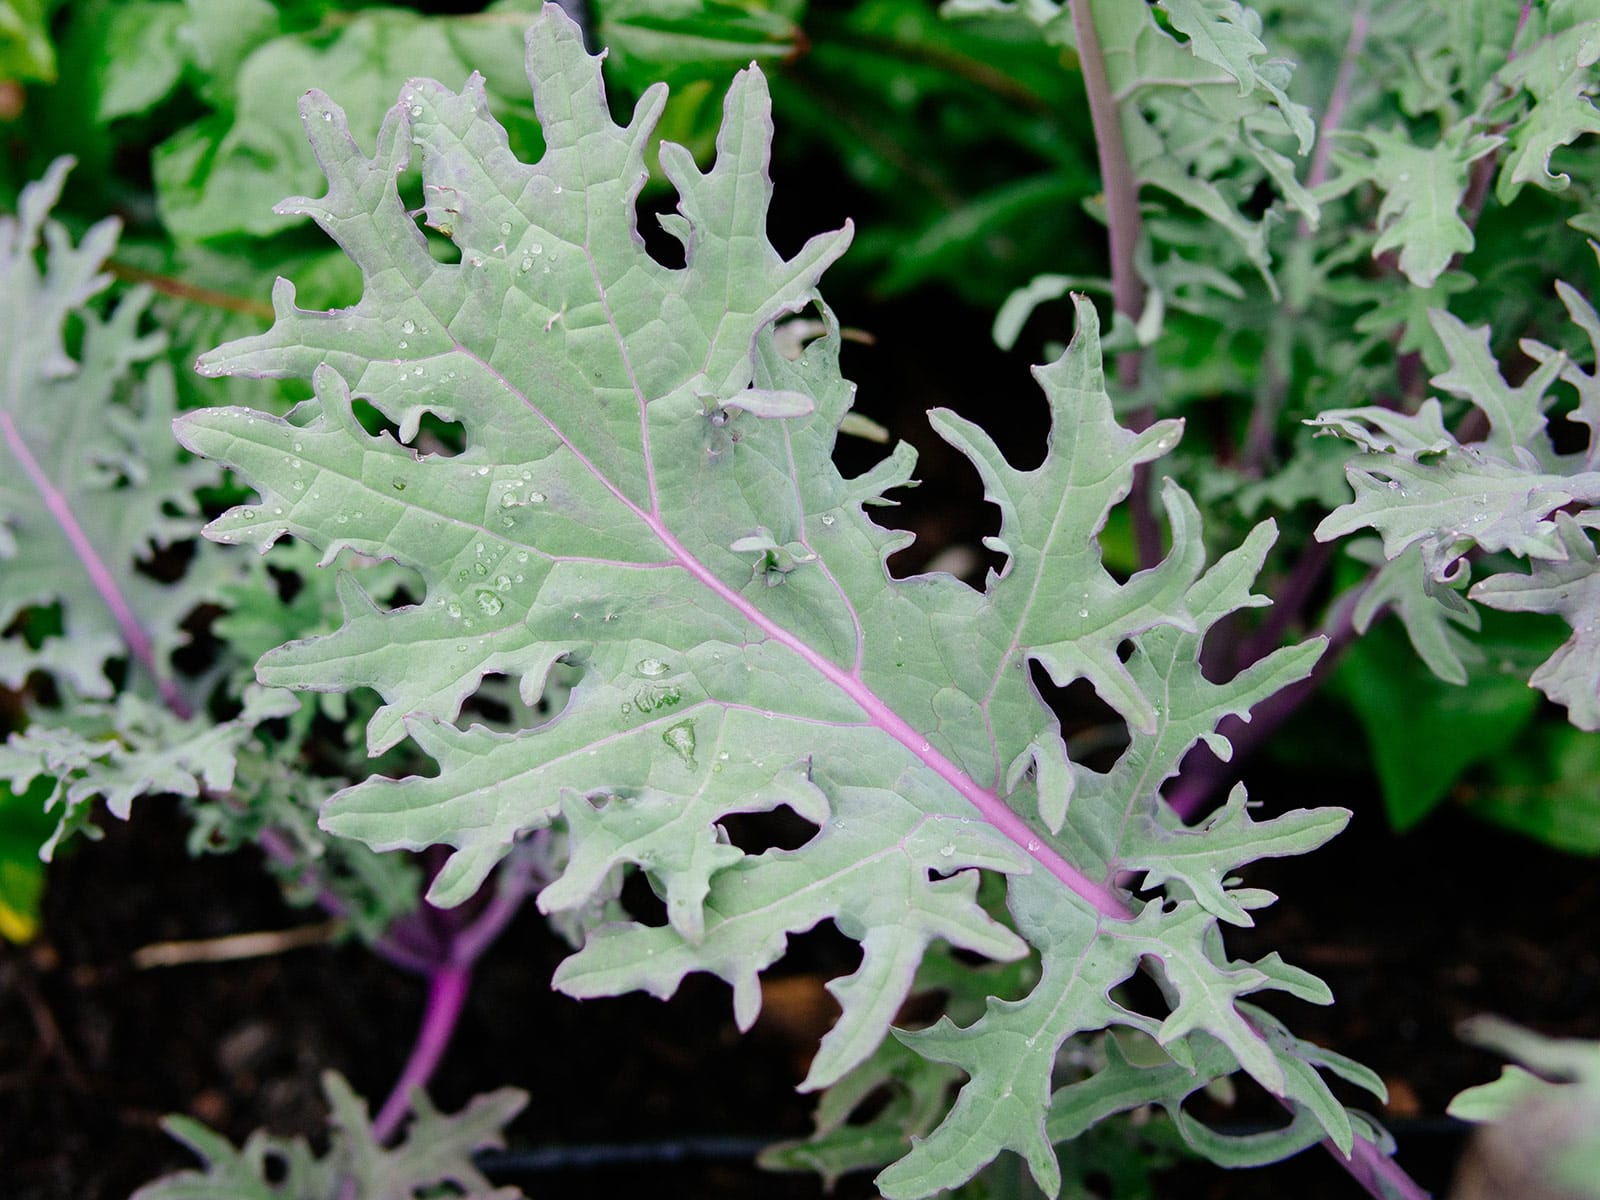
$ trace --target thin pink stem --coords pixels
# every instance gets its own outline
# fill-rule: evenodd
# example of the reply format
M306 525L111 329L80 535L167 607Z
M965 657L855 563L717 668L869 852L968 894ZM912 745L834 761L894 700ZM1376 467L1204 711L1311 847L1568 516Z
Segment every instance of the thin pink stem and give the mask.
M1108 233L1113 309L1135 323L1143 314L1147 289L1135 266L1135 255L1142 232L1142 217L1138 204L1139 183L1132 168L1122 134L1117 102L1110 86L1104 56L1087 0L1069 0L1101 175ZM1154 512L1149 464L1140 464L1135 470L1130 500L1130 512L1140 567L1153 567L1162 557L1160 527ZM1116 373L1119 389L1130 395L1138 392L1142 373L1142 351L1135 349L1117 355ZM1128 427L1138 433L1154 421L1154 409L1147 406L1129 414Z
M120 587L77 519L68 500L49 477L26 443L10 412L0 411L0 427L8 447L31 481L83 567L94 589L111 613L131 654L153 679L163 701L174 714L185 720L193 717L193 710L171 679L161 671L152 642L132 611Z
M411 1108L411 1094L414 1089L425 1087L442 1058L457 1025L470 985L470 968L452 963L446 963L437 968L430 977L425 1012L415 1045L393 1089L381 1108L373 1126L374 1137L379 1143L388 1140L397 1130Z

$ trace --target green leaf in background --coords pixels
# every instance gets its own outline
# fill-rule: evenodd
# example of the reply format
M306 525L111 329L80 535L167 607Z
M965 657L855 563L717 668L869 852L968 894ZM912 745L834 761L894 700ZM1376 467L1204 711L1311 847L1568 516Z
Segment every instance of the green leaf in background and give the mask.
M1462 685L1442 681L1418 662L1394 622L1380 622L1348 649L1330 686L1349 701L1365 732L1391 826L1399 833L1414 827L1445 798L1464 771L1476 764L1497 759L1518 741L1539 706L1539 695L1526 685L1532 647L1503 642L1512 632L1502 619L1477 641L1484 660L1473 665ZM1546 635L1534 643L1545 654L1550 640Z
M1325 201L1369 181L1384 195L1376 219L1380 235L1371 250L1374 256L1398 249L1400 269L1417 288L1431 288L1455 255L1470 252L1476 243L1459 209L1467 190L1471 164L1496 150L1504 139L1457 126L1431 148L1418 147L1409 136L1396 131L1370 130L1351 135L1346 142L1363 144L1366 154L1359 154L1352 148L1335 150L1334 160L1341 169L1337 182L1318 195Z
M1551 191L1565 190L1571 183L1569 175L1550 171L1551 154L1587 134L1600 133L1600 112L1590 100L1598 85L1593 66L1600 58L1600 19L1591 3L1547 4L1531 24L1521 52L1501 69L1495 81L1526 107L1511 122L1506 134L1510 145L1495 188L1501 204L1510 203L1524 183L1531 183ZM1584 17L1564 29L1560 26L1580 14ZM1547 21L1549 29L1538 28Z
M777 62L796 52L800 31L795 19L800 4L753 0L606 0L596 5L599 41L608 48L621 82L638 91L659 80L675 87L685 66L690 69L691 79L701 77L707 69L725 65L729 74L753 62Z
M1493 759L1481 773L1483 780L1464 790L1466 800L1473 812L1485 819L1573 854L1600 855L1600 733L1576 729L1565 723L1545 722L1531 728L1511 753Z
M1239 178L1240 166L1272 184L1289 208L1316 222L1318 202L1297 180L1294 162L1278 145L1285 142L1303 156L1311 147L1315 133L1307 108L1287 98L1290 64L1268 58L1259 37L1259 17L1232 0L1184 0L1163 5L1183 40L1164 30L1151 7L1112 0L1089 0L1120 122L1128 159L1138 182L1158 189L1227 230L1268 285L1274 286L1267 232L1276 216L1252 217L1241 203L1252 188ZM954 15L1015 12L1040 25L1047 40L1076 47L1069 9L1055 0L1032 0L1014 7L999 0L949 0L944 9Z
M0 0L0 80L54 82L57 70L55 50L50 37L48 25L51 10L56 6L49 0Z
M185 64L178 37L187 17L185 5L174 0L145 0L118 5L110 11L104 36L106 56L98 66L99 97L95 116L102 122L146 110L167 96L180 79Z
M300 218L272 211L269 198L313 188L319 173L292 112L285 109L281 98L321 86L338 90L357 129L374 128L400 81L420 72L462 81L476 70L486 76L495 112L519 133L524 151L532 134L531 112L521 94L521 33L534 6L530 0L503 0L483 13L457 17L426 17L399 9L375 8L333 18L327 31L285 33L255 45L241 59L216 102L219 111L175 134L156 149L153 166L162 220L174 238L203 240L238 234L268 235L288 228ZM221 69L242 47L192 31L185 40L204 50ZM193 12L187 30L225 18L204 8ZM259 22L253 28L264 34L270 29Z
M40 780L35 785L17 791L8 783L0 782L0 937L16 943L29 942L37 931L44 884L44 869L40 853L57 825L56 819L44 811L49 781Z

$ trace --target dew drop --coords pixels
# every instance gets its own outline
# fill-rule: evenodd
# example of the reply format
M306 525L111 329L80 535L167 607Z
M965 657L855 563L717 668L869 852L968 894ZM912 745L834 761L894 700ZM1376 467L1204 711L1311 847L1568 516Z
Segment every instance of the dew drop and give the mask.
M323 111L321 115L323 120L330 123L332 119L332 115L331 111Z
M468 646L465 644L458 644L456 648L457 652L464 653L468 650Z
M947 843L939 849L939 854L943 857L951 857L954 853L955 848L952 843Z
M494 583L496 588L502 592L510 589L512 582L509 576L502 574L496 577Z
M543 503L546 499L545 493L535 490L528 493L528 503L533 504L538 504Z
M500 507L508 509L517 506L518 502L516 495L512 491L507 491L502 496L500 500Z
M487 575L487 566L481 562L476 562L473 567L474 573L480 576L484 576Z
M835 518L830 514L821 517L822 525L831 527L835 522Z
M414 118L420 118L423 114L423 107L419 104L413 104L410 109L410 115Z
M695 757L696 741L694 721L684 720L670 727L661 734L662 741L691 769L696 766Z
M500 233L503 237L509 235L512 227L509 221L500 223L499 229Z
M449 616L454 619L460 619L462 612L461 606L456 601L449 601L446 606L446 610Z
M403 349L407 349L409 344L408 342L402 339L398 344L398 348Z
M416 326L413 320L407 319L402 324L401 328L403 333L408 335L413 334L416 330Z
M348 523L349 519L348 515L344 513L339 513L336 518L337 523L342 525Z
M302 468L303 464L300 459L291 459L290 464L291 468L297 470Z
M647 678L656 678L666 673L669 668L664 662L654 658L646 658L639 661L636 665L636 672L640 675Z
M623 716L626 716L630 714L632 710L632 704L625 701L620 704L620 711Z
M304 482L301 480L294 480L291 484L292 490L300 491L304 489Z
M241 517L246 520L251 520L255 519L256 513L254 509L246 508L241 510Z
M481 589L475 593L475 598L478 608L487 616L494 616L500 613L504 606L501 598L490 591Z
M519 551L516 555L516 561L520 563L525 563L529 561L529 554L525 551Z
M1089 610L1086 608L1080 608L1078 614L1080 618L1087 618L1089 615Z
M489 467L485 466L479 466L475 472L480 476L486 476L489 472Z
M543 248L542 244L538 242L530 243L529 250L531 254L537 256L543 252Z
M1041 849L1041 845L1037 840L1030 838L1026 844L1026 850L1030 853L1036 853Z
M524 255L520 263L520 271L525 272L530 271L533 264L533 260L531 255Z
M562 194L563 190L563 186L558 184L554 186L553 191L554 194Z
M298 453L303 450L303 444L299 442L294 442L293 447L294 451Z

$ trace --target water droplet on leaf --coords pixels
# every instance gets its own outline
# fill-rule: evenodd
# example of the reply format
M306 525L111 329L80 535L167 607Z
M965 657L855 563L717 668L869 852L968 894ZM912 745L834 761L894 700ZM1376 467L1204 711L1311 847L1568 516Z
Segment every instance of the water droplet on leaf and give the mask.
M661 734L662 740L688 767L696 767L695 756L696 740L694 722L686 719L670 727Z
M475 595L476 602L480 610L487 616L493 616L499 614L503 608L503 602L497 595L487 590L478 590Z
M658 659L646 658L636 663L636 670L639 675L648 678L656 678L666 673L669 669L667 665Z

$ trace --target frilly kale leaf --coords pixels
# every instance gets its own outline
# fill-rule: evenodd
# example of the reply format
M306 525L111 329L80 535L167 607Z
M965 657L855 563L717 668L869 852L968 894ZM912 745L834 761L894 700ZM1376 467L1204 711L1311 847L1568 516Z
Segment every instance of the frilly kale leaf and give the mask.
M341 1195L354 1200L415 1200L436 1195L439 1185L452 1185L451 1193L475 1200L519 1200L523 1193L512 1187L494 1188L473 1164L472 1153L480 1149L504 1147L503 1128L526 1105L527 1095L510 1087L473 1098L461 1112L447 1116L434 1107L420 1089L413 1094L411 1120L399 1145L387 1149L376 1138L364 1104L340 1075L328 1071L321 1082L330 1107L331 1146L320 1158L302 1138L277 1138L257 1130L238 1149L191 1117L168 1117L162 1125L205 1162L205 1172L181 1171L138 1189L131 1200L294 1200Z
M528 68L547 151L532 167L514 158L474 76L459 94L422 78L406 85L367 155L330 98L312 91L300 108L330 190L279 207L314 217L357 263L366 283L360 303L335 313L304 310L280 280L273 329L203 356L203 373L311 379L315 395L281 419L240 407L195 412L176 423L184 445L228 464L260 494L210 524L210 537L266 548L281 536L414 568L425 594L387 608L345 576L341 628L269 651L257 669L262 683L325 692L371 686L384 700L366 731L374 754L409 736L439 765L436 777L372 778L331 798L324 827L379 848L453 846L429 897L459 904L528 831L560 825L570 845L565 871L539 897L547 913L606 912L555 978L573 996L672 992L691 970L726 978L741 1027L757 1017L760 972L782 955L789 936L829 920L863 947L859 969L830 985L843 1009L803 1087L834 1085L879 1054L928 949L941 942L1002 962L1043 955L1032 989L898 1039L918 1057L970 1075L951 1113L879 1180L888 1196L915 1196L958 1185L1004 1148L1017 1149L1047 1192L1061 1177L1047 1128L1057 1050L1073 1035L1124 1026L1147 1033L1190 1082L1195 1062L1242 1068L1342 1148L1359 1132L1320 1078L1315 1050L1276 1033L1242 997L1270 988L1325 1003L1323 985L1272 955L1253 963L1228 959L1221 931L1273 899L1234 874L1253 858L1310 851L1343 826L1340 809L1255 819L1240 794L1205 824L1183 827L1159 793L1196 740L1228 754L1216 724L1311 671L1319 643L1283 648L1231 680L1208 681L1198 663L1205 633L1227 614L1265 602L1249 590L1275 534L1269 522L1208 568L1195 504L1174 484L1162 494L1174 549L1155 567L1121 579L1102 565L1098 536L1140 465L1173 449L1181 422L1130 432L1112 418L1093 307L1078 301L1079 334L1059 361L1036 371L1054 422L1041 466L1018 471L980 428L943 410L931 414L937 432L974 462L1003 521L994 545L1007 559L979 592L944 574L893 580L883 564L906 537L875 526L864 509L910 478L914 455L905 445L860 477L843 478L830 455L854 391L839 373L837 328L814 288L850 232L820 235L786 259L767 240L769 117L765 80L752 68L729 88L715 165L703 172L680 147L662 145L660 162L681 198L662 223L682 249L682 266L653 258L634 224L646 145L666 94L651 88L624 128L610 118L596 60L560 11L549 5L528 35ZM1129 726L1130 747L1104 774L1073 763L1029 672L1035 664L1061 686L1086 678ZM509 732L454 725L463 702L499 675L536 699L558 661L578 676L554 720ZM782 806L817 827L799 849L745 853L721 829L724 816ZM660 928L619 919L615 882L623 869L641 870L668 908ZM428 226L449 233L460 261L439 261L400 198L395 177L420 160ZM828 331L792 361L775 348L773 321L815 303ZM1141 968L1158 977L1171 1008L1163 1018L1123 1008L1111 990ZM423 453L415 443L425 414L461 424L460 454ZM1007 878L1010 927L978 902L980 871ZM369 434L354 416L359 399L397 431ZM1191 1139L1224 1159L1238 1149L1196 1127Z

